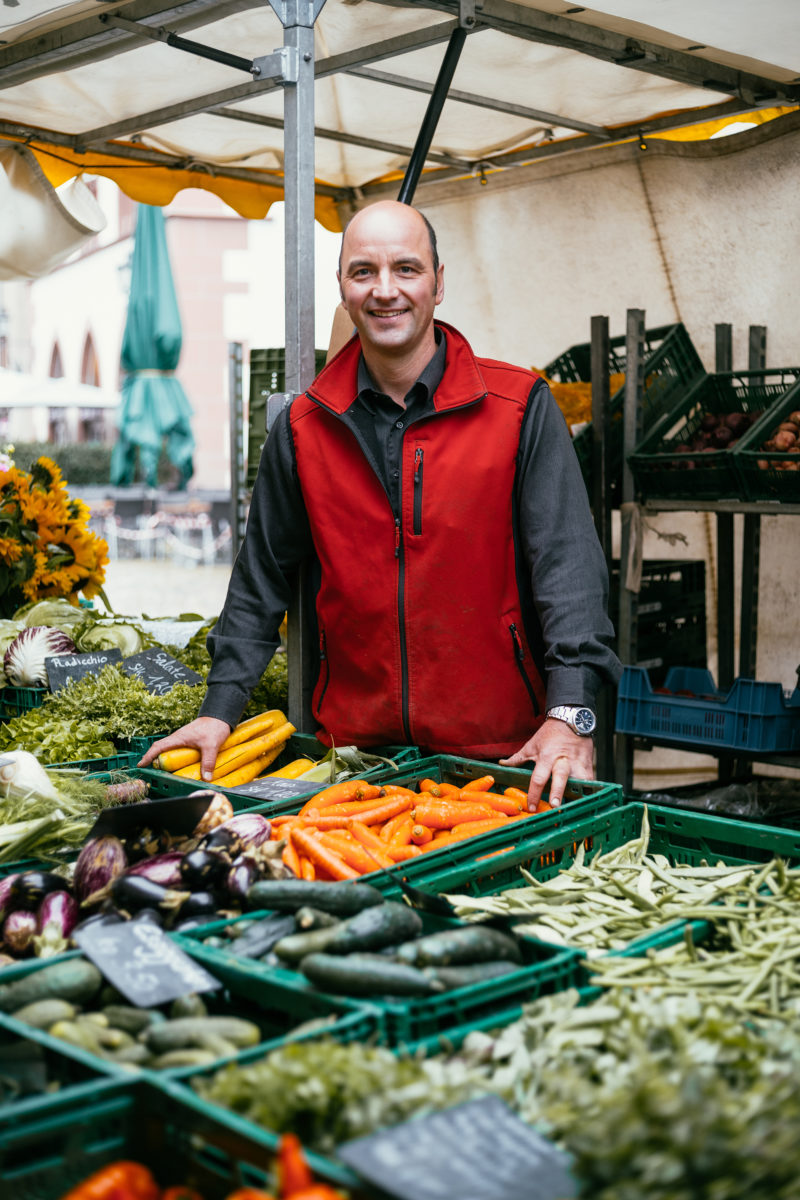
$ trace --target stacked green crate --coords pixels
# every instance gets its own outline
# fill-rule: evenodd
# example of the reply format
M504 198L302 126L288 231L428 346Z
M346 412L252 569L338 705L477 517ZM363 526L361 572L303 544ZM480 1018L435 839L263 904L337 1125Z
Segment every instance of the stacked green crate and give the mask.
M255 349L250 351L250 377L247 451L246 488L252 488L255 479L266 434L266 408L269 395L285 391L285 348ZM318 348L315 352L315 372L319 372L325 363L327 351Z

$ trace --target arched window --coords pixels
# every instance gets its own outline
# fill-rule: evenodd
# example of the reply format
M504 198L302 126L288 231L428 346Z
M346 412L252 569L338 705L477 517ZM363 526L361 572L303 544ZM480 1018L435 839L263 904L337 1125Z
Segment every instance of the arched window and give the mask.
M96 387L100 386L99 366L93 340L91 333L87 333L83 349L81 369L81 382Z
M63 378L64 372L60 349L58 342L55 342L52 349L50 358L49 377L54 378Z

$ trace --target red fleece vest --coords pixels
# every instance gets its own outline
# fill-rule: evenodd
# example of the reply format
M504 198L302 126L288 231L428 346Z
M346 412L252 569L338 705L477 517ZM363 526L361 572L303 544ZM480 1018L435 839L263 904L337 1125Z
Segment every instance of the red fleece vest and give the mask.
M401 513L393 514L387 494L341 416L354 400L360 345L354 338L321 373L307 393L292 404L291 421L299 475L321 568L321 585L317 600L322 666L313 696L313 711L323 730L338 744L416 744L434 752L481 758L503 757L521 747L543 720L544 690L525 637L518 593L512 530L512 495L520 430L533 380L530 371L490 360L477 360L463 336L445 324L448 363L434 400L435 414L411 425L403 436Z

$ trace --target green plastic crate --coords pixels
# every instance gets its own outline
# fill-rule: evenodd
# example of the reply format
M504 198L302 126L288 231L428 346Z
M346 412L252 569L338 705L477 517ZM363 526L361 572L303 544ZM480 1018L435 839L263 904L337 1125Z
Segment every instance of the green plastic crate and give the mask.
M767 500L789 502L800 502L800 469L786 469L800 467L800 456L796 453L763 451L763 443L770 438L779 424L792 412L800 409L800 385L793 388L764 415L742 438L736 449L735 464L742 480L745 498L751 501Z
M648 431L704 373L704 367L684 325L678 323L646 330L644 336L643 389L641 407L642 429ZM624 385L610 397L609 408L610 429L607 450L612 493L616 497L620 491L623 448L622 418L624 409ZM543 369L548 377L563 382L591 381L591 343L583 343L570 348ZM593 478L593 431L590 423L572 439L588 492L592 496ZM626 369L626 334L609 339L609 374L624 373Z
M15 687L9 684L0 690L0 719L10 720L42 705L45 696L49 694L49 689L42 687Z
M266 407L269 394L285 392L285 347L262 349L251 349L249 359L250 380L249 391L246 486L252 488L257 472L262 449L266 438ZM315 374L319 372L325 364L327 349L315 349Z
M96 758L55 763L51 764L47 763L42 764L48 769L56 770L60 769L79 770L94 774L103 772L122 771L127 771L135 767L140 755L133 753L125 753L121 752L104 758Z
M428 997L398 998L371 996L363 1001L377 1010L380 1018L380 1040L391 1046L398 1046L413 1040L446 1032L449 1028L506 1006L516 999L532 1000L538 996L576 985L581 977L582 957L578 952L553 946L531 938L522 938L524 966L510 974ZM320 991L299 972L250 959L238 958L235 954L220 948L204 945L202 939L223 932L227 924L222 922L186 933L185 944L195 958L217 977L237 980L237 990L247 986L257 992L277 986L297 997L298 1005L305 1007L309 994L332 1000L338 998ZM422 913L423 935L466 924L458 920ZM262 913L239 919L253 919Z
M204 1103L188 1089L140 1081L114 1082L98 1087L96 1095L72 1102L66 1095L56 1096L48 1113L0 1129L0 1193L9 1200L56 1200L105 1165L122 1160L132 1160L148 1166L162 1187L186 1185L197 1189L206 1200L221 1200L236 1188L246 1186L270 1190L270 1169L278 1143L278 1136ZM356 1185L356 1178L344 1168L310 1152L307 1157L316 1178L339 1187Z
M8 1124L46 1112L54 1096L67 1099L72 1103L79 1103L83 1098L90 1097L106 1082L102 1073L62 1052L53 1045L45 1045L3 1027L0 1031L0 1128L5 1128Z
M721 414L739 412L757 415L759 425L763 415L790 395L800 404L800 368L775 368L760 370L719 373L707 376L695 385L652 430L628 457L637 491L643 498L673 498L691 500L748 499L737 462L743 438L733 448L692 452L679 451L677 447L689 443L697 433L704 413Z
M154 743L164 737L168 736L168 730L161 734L123 739L117 739L118 749L122 752L135 756L137 762L147 751Z
M344 997L332 996L310 990L304 996L272 980L257 980L243 972L234 970L224 961L209 962L208 955L200 953L204 948L188 937L172 934L171 938L221 982L221 990L202 993L209 1012L229 1016L239 1016L254 1022L261 1030L261 1041L252 1049L265 1051L292 1034L298 1026L312 1021L325 1028L334 1028L341 1018L354 1017L348 1027L359 1029L359 1036L368 1037L376 1034L379 1024L375 1009L370 1005ZM28 1038L55 1053L67 1056L104 1076L141 1076L154 1079L178 1078L191 1073L191 1069L173 1067L158 1072L116 1063L29 1026L4 1011L0 1016L0 1030ZM8 983L42 969L55 960L35 959L3 968L2 981ZM61 960L83 958L81 951L70 951ZM213 1064L219 1066L230 1059L222 1056Z

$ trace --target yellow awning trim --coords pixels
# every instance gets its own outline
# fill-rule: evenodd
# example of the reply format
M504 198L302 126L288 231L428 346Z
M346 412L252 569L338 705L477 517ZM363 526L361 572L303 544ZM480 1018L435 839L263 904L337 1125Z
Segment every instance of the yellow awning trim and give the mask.
M44 142L27 140L50 184L55 187L80 174L99 175L113 180L126 195L138 202L158 206L168 205L182 189L199 188L217 196L239 215L248 219L263 219L273 203L284 201L282 176L264 172L261 179L255 171L253 180L243 180L205 170L178 168L157 163L138 163L134 160L91 151L80 153ZM315 218L329 231L340 232L342 228L335 202L330 197L315 195Z

